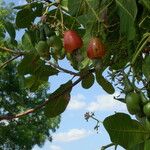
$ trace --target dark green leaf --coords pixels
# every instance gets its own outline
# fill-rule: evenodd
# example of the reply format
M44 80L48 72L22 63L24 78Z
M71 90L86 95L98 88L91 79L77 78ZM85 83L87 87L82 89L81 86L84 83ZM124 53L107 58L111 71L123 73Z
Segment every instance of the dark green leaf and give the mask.
M147 16L143 18L139 25L141 27L145 29L149 29L150 21L150 16Z
M68 0L68 5L69 13L74 16L78 13L80 13L78 11L80 7L81 3L82 5L82 0L75 1L73 0Z
M103 123L105 128L109 134L112 142L120 145L126 149L143 142L147 139L149 135L149 131L146 130L144 126L139 123L138 121L131 119L132 118L128 115L123 113L117 113L114 115L110 116L105 119Z
M22 45L24 50L33 50L36 48L34 48L30 37L28 33L26 32L25 32L22 38Z
M10 35L11 39L13 39L14 40L16 36L15 28L14 28L13 24L9 22L5 22L4 25L5 23L5 28L9 35Z
M150 148L150 140L146 140L144 146L144 150L149 150Z
M45 83L45 82L39 79L35 76L33 75L34 76L30 76L26 78L25 77L24 83L26 88L30 89L31 92L35 92L37 89L38 91L38 89L40 86L41 85L44 83Z
M148 80L150 80L150 66L149 68L150 64L150 56L148 56L144 59L143 63L142 68L143 73Z
M150 146L150 140L146 140L145 142L135 145L132 147L126 150L149 150Z
M140 143L140 144L135 145L128 149L126 150L144 150L144 143Z
M16 24L18 28L26 28L30 26L32 21L34 20L34 17L32 9L28 8L27 8L20 10L17 14L16 20Z
M32 8L35 8L34 13L34 15L38 17L42 16L43 8L43 4L41 3L36 3L35 7Z
M37 66L37 64L36 64L39 58L35 55L33 54L27 54L29 55L25 55L21 62L18 66L18 72L20 75L33 74L35 69Z
M70 98L70 94L72 86L72 81L68 81L68 82L62 85L53 93L49 96L49 101L45 108L45 114L46 116L51 118L56 116L60 114L65 111L66 108L69 102Z
M42 14L43 8L43 4L38 2L33 2L31 3L19 6L14 7L14 9L19 9L17 10L22 9L26 9L27 8L34 9L34 15L38 17L40 17Z
M135 36L136 33L134 32L136 32L135 29L134 23L137 13L137 8L136 1L134 0L125 0L127 1L121 0L116 0L116 3L118 7L118 13L120 17L120 30L121 34L123 34L127 36L128 40L133 40Z
M94 76L91 72L90 74L86 75L88 76L84 78L81 83L83 88L88 89L94 84L95 77Z
M60 3L62 8L65 8L63 9L68 10L68 0L62 0L64 1L60 1L62 2Z
M144 7L150 11L150 1L148 0L139 0L139 2L143 4Z
M36 76L37 79L45 81L48 81L48 77L54 75L58 74L59 71L51 66L47 65L45 65L45 62L40 59L39 58L37 55L31 54L27 54L29 55L26 55L18 66L18 73L21 75L31 74L35 76Z
M104 78L100 72L96 72L96 78L97 82L107 93L112 94L116 91L115 90L113 86L109 81Z
M47 81L49 76L56 75L57 75L59 71L53 67L48 65L44 65L46 64L42 61L39 61L38 64L34 70L34 73L33 74L38 78L41 80L43 80Z

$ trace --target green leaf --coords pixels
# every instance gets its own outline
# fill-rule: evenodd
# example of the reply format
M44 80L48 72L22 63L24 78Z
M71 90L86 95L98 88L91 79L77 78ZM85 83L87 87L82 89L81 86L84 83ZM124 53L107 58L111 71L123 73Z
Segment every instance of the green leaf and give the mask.
M150 64L150 56L146 56L146 57L143 62L142 69L144 75L149 81L150 79L150 66L149 68Z
M15 39L16 35L15 29L12 23L8 22L6 22L4 23L5 27L6 31L7 31L13 41Z
M88 13L81 15L78 17L77 18L80 23L85 27L87 27L88 31L90 31L89 28L92 28L92 27L95 21L96 22L97 21L94 15L92 14L94 13L89 12ZM92 30L93 30L94 29L92 29Z
M126 150L144 150L144 143L140 143L140 144L135 145L128 149Z
M125 0L127 1L121 0L116 0L116 3L118 7L118 13L120 17L120 30L121 34L126 35L128 40L133 40L135 36L136 33L134 23L137 13L137 8L136 1L134 0Z
M35 76L33 75L34 76L30 76L26 78L25 78L24 82L25 88L29 88L31 92L35 92L37 89L38 91L38 89L40 86L41 85L44 83L45 83L45 82L39 79Z
M35 91L44 83L48 82L49 76L55 75L58 74L59 71L53 67L49 65L46 65L44 61L40 59L39 58L39 57L34 54L27 54L29 55L25 55L25 56L22 60L20 64L19 63L17 70L18 68L18 73L23 76L26 75L31 75L29 76L24 78L24 81L25 87L31 89L29 90L33 92Z
M45 65L45 62L41 61L39 61L36 68L35 69L33 74L38 78L41 80L43 80L47 81L49 76L56 75L60 72L59 71L53 67L49 65Z
M72 14L70 15L75 16L78 12L80 6L82 2L82 0L76 0L78 1L72 0L68 0L68 4L69 14Z
M26 32L25 32L22 38L22 45L24 50L33 50L36 48L34 48L30 37L28 33Z
M149 150L150 146L150 140L146 140L144 146L144 150Z
M40 59L39 58L37 55L31 54L27 54L29 55L26 55L18 66L18 73L21 75L25 75L30 74L36 76L37 79L45 81L48 81L48 77L54 75L58 74L59 71L53 67L49 65L45 65L45 62Z
M62 0L60 4L61 4L61 7L68 11L68 0Z
M149 150L150 146L150 140L146 140L145 142L135 145L132 147L126 150Z
M42 16L43 8L43 4L41 3L37 3L36 1L35 6L35 8L33 4L34 11L34 15L38 17Z
M82 87L86 89L88 89L94 84L95 78L93 74L91 73L89 74L88 75L88 76L83 79L81 83Z
M18 68L18 72L20 75L33 74L35 69L37 66L36 64L38 59L40 59L36 56L38 55L30 54L26 54L28 55L25 55L20 64L19 63L17 70Z
M26 28L30 26L32 21L33 21L35 17L34 17L32 9L28 8L27 8L20 10L17 14L16 20L16 24L18 28Z
M42 14L43 8L43 4L39 2L31 2L33 3L29 3L27 4L14 7L14 9L19 9L17 10L22 9L24 9L29 8L35 11L33 12L35 16L40 17Z
M70 98L70 94L72 87L72 81L68 81L68 82L62 85L53 93L49 96L49 101L45 108L45 114L46 116L51 118L55 117L65 111L66 108L69 102Z
M109 81L104 78L100 72L96 72L96 80L99 85L109 94L113 94L115 91L114 87L113 86Z
M139 25L141 27L145 29L149 29L150 21L150 16L147 16L143 18Z
M90 64L91 60L87 57L85 58L81 61L79 65L79 69L81 70L88 66Z
M140 3L143 4L144 7L150 11L150 1L148 0L139 0Z
M147 139L150 134L149 131L146 130L143 125L141 125L138 121L131 119L132 118L128 115L123 113L117 113L114 115L110 116L105 119L103 123L105 128L109 134L112 142L117 144L120 145L126 149L133 147L133 146L143 142Z

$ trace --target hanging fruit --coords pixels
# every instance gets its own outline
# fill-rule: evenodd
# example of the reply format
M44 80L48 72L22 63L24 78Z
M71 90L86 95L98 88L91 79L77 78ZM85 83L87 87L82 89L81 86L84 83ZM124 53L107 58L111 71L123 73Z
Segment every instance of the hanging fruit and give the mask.
M71 53L75 50L81 48L83 44L83 42L81 38L76 31L72 30L67 30L69 31L65 31L64 34L64 46L65 50L69 53Z
M97 59L102 58L105 54L106 52L105 47L101 40L99 38L95 37L91 39L88 46L87 50L87 54L88 58L93 59Z

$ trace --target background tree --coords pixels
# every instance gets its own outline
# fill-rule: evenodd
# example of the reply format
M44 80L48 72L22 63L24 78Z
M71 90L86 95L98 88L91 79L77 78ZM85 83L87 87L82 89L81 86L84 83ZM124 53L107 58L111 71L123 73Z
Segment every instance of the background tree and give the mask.
M95 81L109 94L113 94L116 88L120 90L120 95L114 99L125 103L130 114L136 116L137 120L133 120L129 115L122 113L117 113L106 118L103 122L104 127L109 133L112 143L104 148L114 145L119 145L128 150L139 149L143 149L148 150L150 143L150 111L149 106L150 92L149 71L150 59L149 55L150 39L150 31L149 27L150 21L150 2L146 0L91 0L80 0L76 1L72 0L48 1L36 1L28 0L26 5L20 6L16 6L17 13L15 19L15 25L7 22L5 28L11 39L9 45L7 40L4 45L1 45L0 50L12 54L11 60L5 61L4 65L19 57L19 63L17 66L17 73L24 84L24 86L34 92L38 91L43 84L52 76L56 74L59 80L59 73L62 72L72 75L67 83L63 84L55 91L49 95L46 101L43 100L31 109L27 109L22 112L18 112L11 114L0 116L1 120L6 119L22 118L27 115L34 114L43 109L46 117L53 118L65 111L70 99L70 93L73 87L80 82L83 88L87 89L91 87ZM16 27L19 29L25 29L21 41L21 45L17 45L18 43L15 38L16 32ZM68 60L73 70L68 70L59 65L61 60ZM86 113L86 119L94 116Z
M22 118L10 120L8 117L15 113L16 114L25 110L30 109L36 105L47 99L49 87L47 83L43 84L36 92L30 92L24 85L22 80L17 73L17 69L16 69L19 59L13 62L6 66L3 62L7 60L11 59L11 55L9 54L0 53L0 67L1 68L0 73L0 114L1 116L5 115L8 116L7 120L0 121L0 149L5 150L3 149L27 150L32 149L33 146L37 144L37 145L42 146L46 139L52 141L52 133L56 131L59 126L60 120L60 116L53 118L48 118L44 116L43 110L38 111L37 113L26 116ZM5 7L5 5L2 5L0 16L1 18L1 27L4 36L6 25L6 20L9 21L13 20L12 14L10 14L11 6ZM1 44L5 44L4 38L1 38ZM10 44L11 44L10 38L6 37ZM4 22L5 19L5 24Z

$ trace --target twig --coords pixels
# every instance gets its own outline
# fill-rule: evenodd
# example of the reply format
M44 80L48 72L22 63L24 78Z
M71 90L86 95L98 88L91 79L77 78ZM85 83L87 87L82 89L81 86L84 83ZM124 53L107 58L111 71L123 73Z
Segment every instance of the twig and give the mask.
M53 63L49 61L45 62L52 66L62 71L71 75L78 76L80 76L80 74L69 70L63 68L58 65Z
M96 123L103 123L103 122L92 116L91 118L95 120L96 121L98 122Z
M38 104L35 108L29 109L25 111L15 115L4 115L0 116L0 121L3 120L11 120L17 118L19 118L26 115L34 112L37 111L42 108L46 105L47 105L50 100L51 99L49 99L45 101L39 105ZM87 73L81 77L76 80L73 84L69 86L61 92L57 94L56 94L53 96L51 96L52 99L56 99L60 97L65 93L69 91L67 90L69 90L79 83L82 79L87 77L87 75L91 72L89 72Z
M149 40L150 36L150 33L145 34L144 36L138 45L135 51L134 57L132 59L131 64L133 65L141 52L142 52L143 49ZM141 46L141 44L142 44L142 45Z
M5 66L6 65L12 61L16 59L21 56L23 55L21 54L18 55L8 60L1 65L0 64L0 69L4 68Z
M63 34L64 30L64 22L63 13L60 5L58 5L59 11L60 11L61 19L62 32Z
M5 47L0 46L0 51L3 51L15 54L22 54L23 56L24 52L16 51L9 49Z
M112 143L105 146L102 146L101 150L104 150L110 147L115 145L116 144Z

